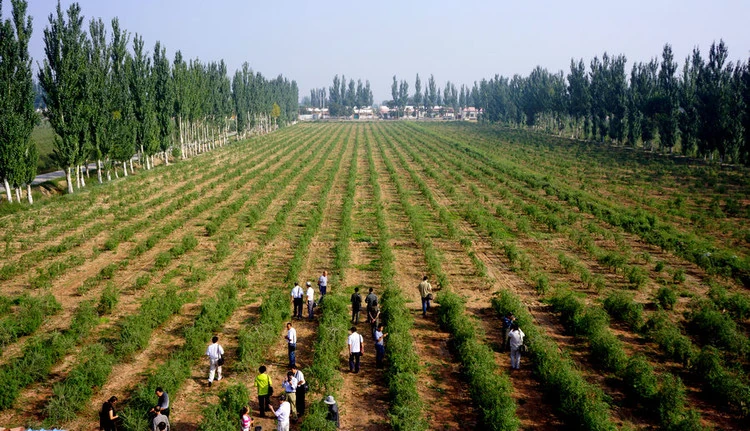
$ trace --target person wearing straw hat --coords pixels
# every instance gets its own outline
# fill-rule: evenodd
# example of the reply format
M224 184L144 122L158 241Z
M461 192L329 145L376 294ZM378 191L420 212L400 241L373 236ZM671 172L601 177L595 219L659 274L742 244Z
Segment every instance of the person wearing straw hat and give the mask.
M328 409L327 420L333 422L338 429L340 427L339 418L339 411L337 403L333 396L329 395L324 399L324 403L328 405Z

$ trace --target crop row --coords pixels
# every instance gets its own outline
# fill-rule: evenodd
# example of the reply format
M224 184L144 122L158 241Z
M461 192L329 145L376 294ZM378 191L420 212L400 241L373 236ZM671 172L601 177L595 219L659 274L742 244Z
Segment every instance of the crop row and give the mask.
M516 316L522 314L527 318L519 320L527 335L529 343L534 346L530 356L535 370L543 384L545 390L556 403L563 417L585 429L614 429L607 404L604 402L601 390L586 382L576 369L571 360L561 354L556 344L535 327L528 311L518 301L513 310L503 310L503 312L515 312ZM482 210L473 211L471 218L466 210L461 213L471 223L473 217L477 218L481 217L479 226L485 229L484 234L493 240L494 245L507 253L507 243L503 241L509 237L509 229L495 220L493 216ZM444 299L447 303L446 314L444 321L448 323L458 320L456 310L463 307L462 301L459 297L451 296L444 298L446 294L441 292L440 299L442 311Z
M704 382L704 390L721 403L729 406L732 411L744 412L742 398L747 392L746 386L741 383L741 378L721 366L716 351L709 350L707 354L710 360L705 359L701 362L710 367L709 372L695 370L694 375ZM743 335L733 335L737 332L729 317L718 312L715 307L707 306L705 300L702 307L696 307L697 313L693 311L691 320L698 322L689 324L688 327L704 328L704 334L715 334L710 340L715 344L724 343L725 346L735 346L736 351L741 352L745 351L745 339ZM685 337L681 335L679 330L671 321L659 319L659 331L646 333L652 340L657 335L663 350L669 355L678 358L683 362L698 355L689 353L695 351ZM523 260L524 256L515 247L509 248L506 244L506 253L511 260ZM538 287L547 290L548 278L542 274L536 274L531 277L536 281ZM717 331L721 331L725 335L716 337ZM587 272L582 272L582 281Z
M416 240L423 252L430 272L435 275L442 290L438 298L439 302L438 317L441 325L451 333L454 346L463 365L463 371L467 378L472 398L477 404L480 423L484 429L499 430L513 430L519 427L515 403L507 394L513 390L508 375L496 373L497 367L494 354L488 346L478 341L478 335L473 324L465 318L466 312L464 302L450 287L449 280L444 272L437 252L426 234L420 219L409 200L407 191L402 187L398 174L386 154L381 140L379 146L381 155L409 221Z

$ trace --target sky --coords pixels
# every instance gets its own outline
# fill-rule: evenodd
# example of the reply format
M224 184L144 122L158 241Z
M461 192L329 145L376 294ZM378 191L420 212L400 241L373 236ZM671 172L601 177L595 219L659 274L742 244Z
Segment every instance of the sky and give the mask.
M527 75L537 65L556 71L568 72L571 58L583 58L586 63L605 52L626 55L628 72L634 62L660 56L664 43L670 43L680 66L696 45L706 57L711 43L723 38L729 49L730 61L746 61L750 55L750 32L747 25L750 9L749 0L632 0L628 1L584 0L553 1L529 0L454 0L358 1L320 0L316 1L166 0L79 0L86 23L92 18L101 18L108 24L114 16L119 18L121 26L133 34L140 34L151 51L157 39L166 47L170 58L180 49L185 58L199 58L204 62L226 60L230 76L245 62L269 79L281 74L298 82L301 97L308 95L311 88L329 87L335 74L370 81L376 103L389 99L393 74L408 81L413 94L415 76L418 72L424 84L431 73L441 88L448 79L459 86L496 75ZM35 63L43 60L43 30L56 6L57 0L29 0L29 13L33 17L34 29L30 50ZM10 0L0 0L3 4L3 20L10 16ZM63 0L64 10L73 1Z

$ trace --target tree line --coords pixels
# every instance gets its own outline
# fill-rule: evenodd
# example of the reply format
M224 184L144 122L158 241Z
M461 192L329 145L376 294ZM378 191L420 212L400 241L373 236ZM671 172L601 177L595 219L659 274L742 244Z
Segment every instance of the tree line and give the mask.
M515 75L511 77L496 75L492 78L474 82L472 87L461 85L460 90L448 81L441 91L431 75L423 93L420 77L417 73L414 94L408 95L408 83L393 77L391 107L402 109L409 103L430 113L435 106L451 107L455 110L472 106L482 110L481 120L519 127L524 126L556 133L570 133L574 138L597 140L672 153L678 151L684 155L750 165L750 62L728 62L728 47L721 41L711 45L706 59L697 46L685 60L681 71L669 44L664 45L661 58L633 64L628 74L626 56L604 54L591 60L587 67L584 60L571 59L569 73L553 73L538 65L527 76Z
M45 56L37 74L38 84L34 83L28 46L32 30L31 17L26 16L27 0L12 0L12 20L3 20L0 30L0 85L4 95L0 103L0 174L4 181L8 200L12 201L10 190L16 189L16 197L20 202L20 188L25 185L31 203L30 183L36 175L37 151L29 136L40 118L33 107L41 107L56 134L53 159L66 173L68 193L86 185L82 167L96 161L98 181L119 177L118 167L126 177L136 154L146 169L152 168L158 156L169 165L169 156L186 158L226 143L231 128L242 138L251 133L264 133L293 122L297 117L298 86L282 76L269 80L250 69L246 62L230 81L224 61L205 63L198 59L186 60L178 50L170 63L164 46L157 41L151 54L147 52L143 38L121 28L117 18L112 19L109 33L102 19L91 19L86 32L80 6L74 2L64 13L59 2L44 31Z
M303 98L301 105L316 108L328 108L330 116L352 116L354 108L359 108L372 107L374 100L369 80L365 80L364 84L360 78L356 82L351 78L347 84L346 77L335 75L332 84L327 91L324 87L311 89L309 97Z

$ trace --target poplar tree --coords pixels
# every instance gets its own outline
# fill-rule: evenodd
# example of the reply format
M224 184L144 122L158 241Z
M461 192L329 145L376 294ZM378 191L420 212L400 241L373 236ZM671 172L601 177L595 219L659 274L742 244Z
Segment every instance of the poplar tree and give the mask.
M132 157L134 153L134 123L128 79L128 69L129 56L127 49L130 37L128 32L120 28L118 19L114 18L111 23L112 28L111 55L111 68L108 80L108 88L110 101L109 106L109 125L107 129L107 135L112 144L111 155L115 174L117 178L117 163L122 163L123 173L127 177L127 163ZM110 180L109 164L107 170Z
M678 83L675 74L677 70L677 64L674 60L671 45L665 44L662 55L661 67L658 76L659 105L657 119L661 147L667 150L671 153L677 141L678 121L678 110L679 104L678 95Z
M35 145L30 139L34 126L38 121L38 117L34 111L34 96L31 67L31 61L28 51L28 46L32 31L32 19L26 16L27 6L26 0L12 0L12 19L2 21L2 8L0 4L0 92L2 96L0 100L0 174L3 178L8 201L12 202L11 187L15 187L17 199L20 203L20 186L26 185L29 203L33 203L30 186L31 182L36 174L36 167L38 156Z
M49 25L44 31L45 55L44 63L38 75L41 84L46 94L44 98L50 123L57 135L55 139L54 158L60 167L65 168L68 193L73 193L72 170L80 159L82 146L80 139L85 126L86 72L86 52L85 47L86 35L83 29L83 19L79 5L75 3L71 4L67 11L67 21L58 0L56 14L49 14Z
M153 58L153 68L152 79L154 107L156 115L159 148L163 153L165 165L169 165L169 160L168 151L172 144L173 126L172 118L174 109L174 88L171 73L169 60L166 55L166 49L157 41L154 47Z
M422 87L420 78L418 73L416 74L415 83L415 93L413 98L415 107L415 110L416 108L418 113L419 109L419 108L422 104ZM417 113L417 117L419 116Z
M159 146L156 133L156 121L154 107L151 73L151 60L144 51L144 43L142 37L136 34L133 43L133 56L128 67L130 92L133 102L133 111L136 122L135 133L135 146L140 149L141 157L145 163L146 169L150 169L150 156L154 154Z
M87 93L88 99L88 133L91 142L93 155L97 161L97 182L102 183L103 160L107 160L111 156L112 142L106 132L109 125L111 113L110 106L110 95L108 83L108 78L111 71L111 49L106 39L107 35L104 23L101 19L96 20L92 19L89 27L90 41L87 52L88 59L87 80L89 89Z

